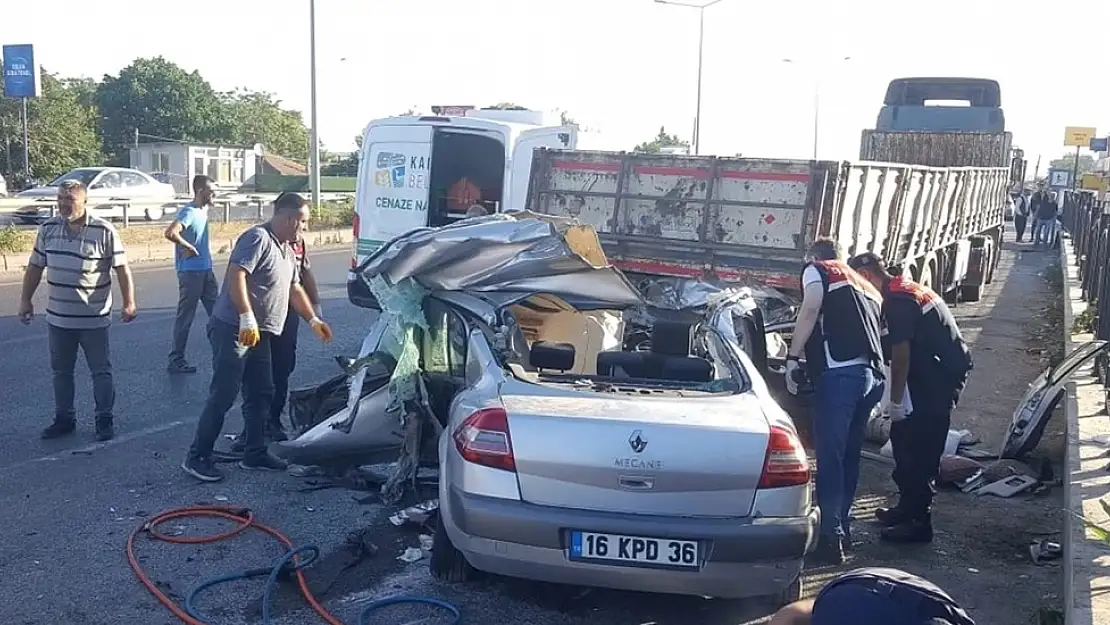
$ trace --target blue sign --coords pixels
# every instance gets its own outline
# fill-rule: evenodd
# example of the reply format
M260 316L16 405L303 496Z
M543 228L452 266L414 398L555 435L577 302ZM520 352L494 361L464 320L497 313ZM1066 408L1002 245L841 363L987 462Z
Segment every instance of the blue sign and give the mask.
M1047 175L1048 186L1053 189L1066 189L1072 187L1072 169L1068 168L1049 168Z
M21 44L19 45L6 45L2 47L3 63L3 80L4 96L11 98L27 98L40 96L39 70L34 58L33 44Z
M1089 144L1089 149L1098 152L1108 152L1108 144L1110 144L1110 138L1103 137L1105 138L1091 138Z

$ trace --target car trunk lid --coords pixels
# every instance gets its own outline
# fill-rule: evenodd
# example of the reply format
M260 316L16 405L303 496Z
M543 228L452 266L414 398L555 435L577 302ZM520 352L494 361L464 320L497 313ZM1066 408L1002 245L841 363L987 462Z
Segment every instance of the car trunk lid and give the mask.
M534 386L512 381L502 389L522 498L533 504L638 514L699 517L748 517L761 476L769 437L769 424L753 394L721 396L640 396L544 388L537 394Z

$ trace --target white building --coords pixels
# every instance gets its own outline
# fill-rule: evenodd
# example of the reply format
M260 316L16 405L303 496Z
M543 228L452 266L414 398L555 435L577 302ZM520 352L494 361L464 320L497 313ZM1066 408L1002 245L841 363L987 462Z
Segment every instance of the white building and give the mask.
M152 174L162 174L163 181L172 184L179 193L191 193L190 184L194 176L204 174L213 180L220 189L232 189L253 188L261 146L252 147L164 142L140 144L130 150L130 167Z

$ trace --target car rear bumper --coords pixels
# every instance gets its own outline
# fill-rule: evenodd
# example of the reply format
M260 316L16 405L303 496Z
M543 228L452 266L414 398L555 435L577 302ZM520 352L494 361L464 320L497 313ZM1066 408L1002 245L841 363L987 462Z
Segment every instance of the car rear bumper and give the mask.
M447 501L441 501L440 521L454 544L476 569L496 574L550 582L631 590L728 598L743 598L778 594L790 586L800 574L805 556L814 546L820 514L815 507L803 518L722 519L654 517L537 506L519 501L496 499L463 493L450 486ZM705 560L697 571L671 570L572 562L566 557L571 529L639 536L700 540Z

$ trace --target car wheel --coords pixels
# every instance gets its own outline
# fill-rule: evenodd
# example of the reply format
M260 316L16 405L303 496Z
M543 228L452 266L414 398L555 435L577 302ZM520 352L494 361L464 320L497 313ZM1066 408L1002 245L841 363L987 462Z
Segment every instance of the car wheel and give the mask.
M802 575L800 574L777 598L780 607L802 600L803 594L803 588Z
M158 214L155 213L155 209L152 207L147 207L144 211L144 216L147 221L154 221L160 217L160 213L162 212L162 208L156 209L158 210Z
M437 521L433 541L433 547L429 562L430 573L438 580L450 583L465 583L474 577L476 571L466 560L464 555L453 545L444 527L442 516Z

